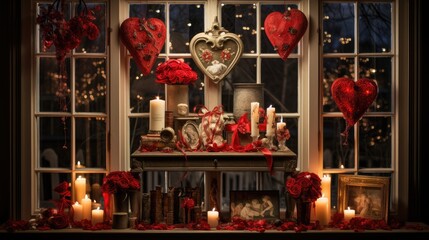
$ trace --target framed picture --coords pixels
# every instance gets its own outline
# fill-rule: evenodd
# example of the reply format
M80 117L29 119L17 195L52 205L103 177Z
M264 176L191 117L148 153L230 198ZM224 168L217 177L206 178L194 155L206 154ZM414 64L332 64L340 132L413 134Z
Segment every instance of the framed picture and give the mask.
M387 222L388 218L389 206L390 177L369 176L355 175L349 175L339 174L338 193L339 202L338 211L340 212L344 212L344 210L349 208L355 211L355 217L361 217L379 220L383 219Z
M279 191L275 190L270 190L266 191L230 191L230 214L232 220L235 217L239 217L244 220L259 219L275 220L280 218L280 212L279 195Z

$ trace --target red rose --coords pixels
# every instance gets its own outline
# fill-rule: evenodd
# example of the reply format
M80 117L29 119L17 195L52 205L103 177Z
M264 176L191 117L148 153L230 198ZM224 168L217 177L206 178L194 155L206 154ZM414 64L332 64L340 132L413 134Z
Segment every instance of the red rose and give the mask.
M49 225L54 229L60 229L65 228L69 226L69 220L68 216L67 216L63 214L54 214L49 220Z
M292 197L297 198L301 195L302 189L300 185L296 184L292 185L292 186L288 188L288 190Z
M67 181L63 181L63 182L58 185L58 186L54 188L54 191L61 195L71 196L70 195L70 191L68 190L69 186L69 183Z

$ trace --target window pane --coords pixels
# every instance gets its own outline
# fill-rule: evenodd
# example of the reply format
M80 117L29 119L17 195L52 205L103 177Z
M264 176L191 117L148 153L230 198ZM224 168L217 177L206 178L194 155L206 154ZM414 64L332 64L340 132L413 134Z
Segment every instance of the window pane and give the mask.
M165 89L164 84L159 84L155 82L156 79L155 74L155 70L159 63L163 62L165 60L160 58L154 64L152 68L151 73L147 76L143 76L135 63L134 59L130 59L130 111L133 113L138 113L149 112L149 101L153 99L158 95L161 99L165 99Z
M131 150L130 148L131 153L139 149L140 143L140 136L147 134L149 127L149 118L144 118L140 117L138 118L130 118L130 144Z
M390 52L391 48L391 38L392 34L391 30L392 28L391 24L392 18L392 3L360 3L359 6L359 52L367 52L371 53Z
M354 52L354 43L355 39L354 32L354 19L355 15L354 10L354 3L323 3L323 53L350 53Z
M40 81L39 86L39 107L41 112L58 112L64 110L60 104L59 100L63 100L57 95L60 93L65 94L66 98L64 103L69 111L70 108L70 80L69 82L70 76L70 59L68 58L65 59L65 63L66 71L67 75L61 80L60 80L60 76L58 73L58 66L57 62L55 58L40 58L39 81ZM66 81L67 84L61 85L59 81Z
M39 167L60 168L71 168L71 162L70 131L71 127L70 122L70 118L50 117L40 117L39 120L39 128L40 160Z
M359 168L390 168L392 164L392 141L391 136L392 132L391 125L391 117L374 117L368 118L369 117L360 119L359 132Z
M285 186L284 173L282 172L278 172L278 171L273 174L272 176L269 172L262 172L262 190L278 190L279 192L279 206L282 210L286 208L285 195Z
M360 78L367 78L374 79L377 83L378 88L378 92L377 97L373 104L369 107L368 111L385 112L393 111L392 110L392 60L390 57L382 58L383 57L375 58L370 58L367 57L359 59L360 65Z
M238 62L236 66L232 69L231 73L226 76L222 81L222 103L225 112L233 112L233 97L234 89L233 87L235 83L256 83L256 59L242 58Z
M106 168L106 124L104 118L76 118L76 161L80 161L80 163L86 167L93 168Z
M266 18L270 13L275 12L284 12L289 8L293 9L297 9L299 5L293 4L281 5L261 4L261 34L261 53L276 53L273 46L267 37L266 32L265 34L264 23ZM292 52L292 53L296 53L298 48L296 46Z
M106 94L107 88L106 77L106 60L103 58L80 58L76 60L76 80L75 87L76 95L75 93L76 101L76 111L81 112L106 112Z
M276 108L276 112L296 113L298 104L298 59L288 59L286 62L279 58L275 59L262 59L261 74L262 81L264 84L264 102L267 107L271 105Z
M342 134L345 129L345 122L343 118L332 118L324 117L323 120L323 166L325 169L330 168L341 168L341 164L346 168L354 168L354 132L352 127L348 134L348 145L343 145L344 141Z
M39 196L40 208L56 208L56 206L53 200L58 200L60 199L60 195L56 192L55 193L54 188L64 181L71 183L71 175L68 173L39 173L38 176L38 181L39 191L40 189L38 196Z
M339 110L332 97L331 92L331 88L332 84L336 79L341 77L354 78L354 58L323 58L323 66L324 76L322 85L323 97L323 112L338 112Z
M76 177L80 176L86 179L86 193L88 196L93 202L93 209L94 207L94 202L100 204L100 209L104 209L104 200L102 194L101 187L103 183L103 179L105 176L105 174L86 174L76 173ZM75 199L73 200L77 201L81 200Z
M189 44L192 37L201 32L204 32L204 4L171 4L170 7L170 40L169 47L171 53L189 53Z
M90 40L86 37L81 39L81 44L74 50L78 53L105 53L106 51L106 4L102 3L86 3L88 10L92 11L94 15L95 19L93 22L99 29L99 34L98 38L94 40Z
M157 186L161 186L163 189L165 185L165 172L163 171L144 171L143 174L143 192L150 193L151 190L155 190ZM161 190L164 191L165 191L165 189Z
M243 43L243 53L256 53L256 5L252 4L223 4L222 7L222 21L221 26L230 32L239 35Z
M144 18L148 19L151 18L157 18L161 20L165 23L165 5L163 4L130 4L130 6L129 17ZM165 53L165 43L164 46L162 50L161 49L161 53Z

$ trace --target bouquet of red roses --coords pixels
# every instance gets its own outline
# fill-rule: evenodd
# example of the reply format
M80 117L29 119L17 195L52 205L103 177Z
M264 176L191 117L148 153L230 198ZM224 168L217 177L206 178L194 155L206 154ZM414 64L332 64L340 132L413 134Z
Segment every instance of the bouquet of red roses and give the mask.
M115 171L111 172L104 178L102 187L102 191L105 192L113 194L114 193L119 192L123 192L131 190L138 190L140 189L140 185L139 180L134 177L131 172L125 171Z
M289 178L288 178L286 182L286 186L287 190L292 197L296 199L300 199L306 202L315 202L318 198L322 196L321 180L319 176L313 173L309 172L299 172L301 173L294 174Z
M156 70L156 83L175 85L186 84L190 84L195 82L198 78L197 74L188 64L184 62L184 59L171 59L159 64Z

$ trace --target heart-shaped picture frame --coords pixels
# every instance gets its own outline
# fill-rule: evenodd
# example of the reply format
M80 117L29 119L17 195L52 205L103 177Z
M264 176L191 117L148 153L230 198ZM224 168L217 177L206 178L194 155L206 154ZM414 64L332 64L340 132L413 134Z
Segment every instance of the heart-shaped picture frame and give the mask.
M197 34L191 39L190 48L191 56L198 67L202 72L216 83L219 83L225 76L229 74L238 61L242 54L243 50L243 44L238 35L229 32L220 26L216 17L214 22L213 22L211 30Z

